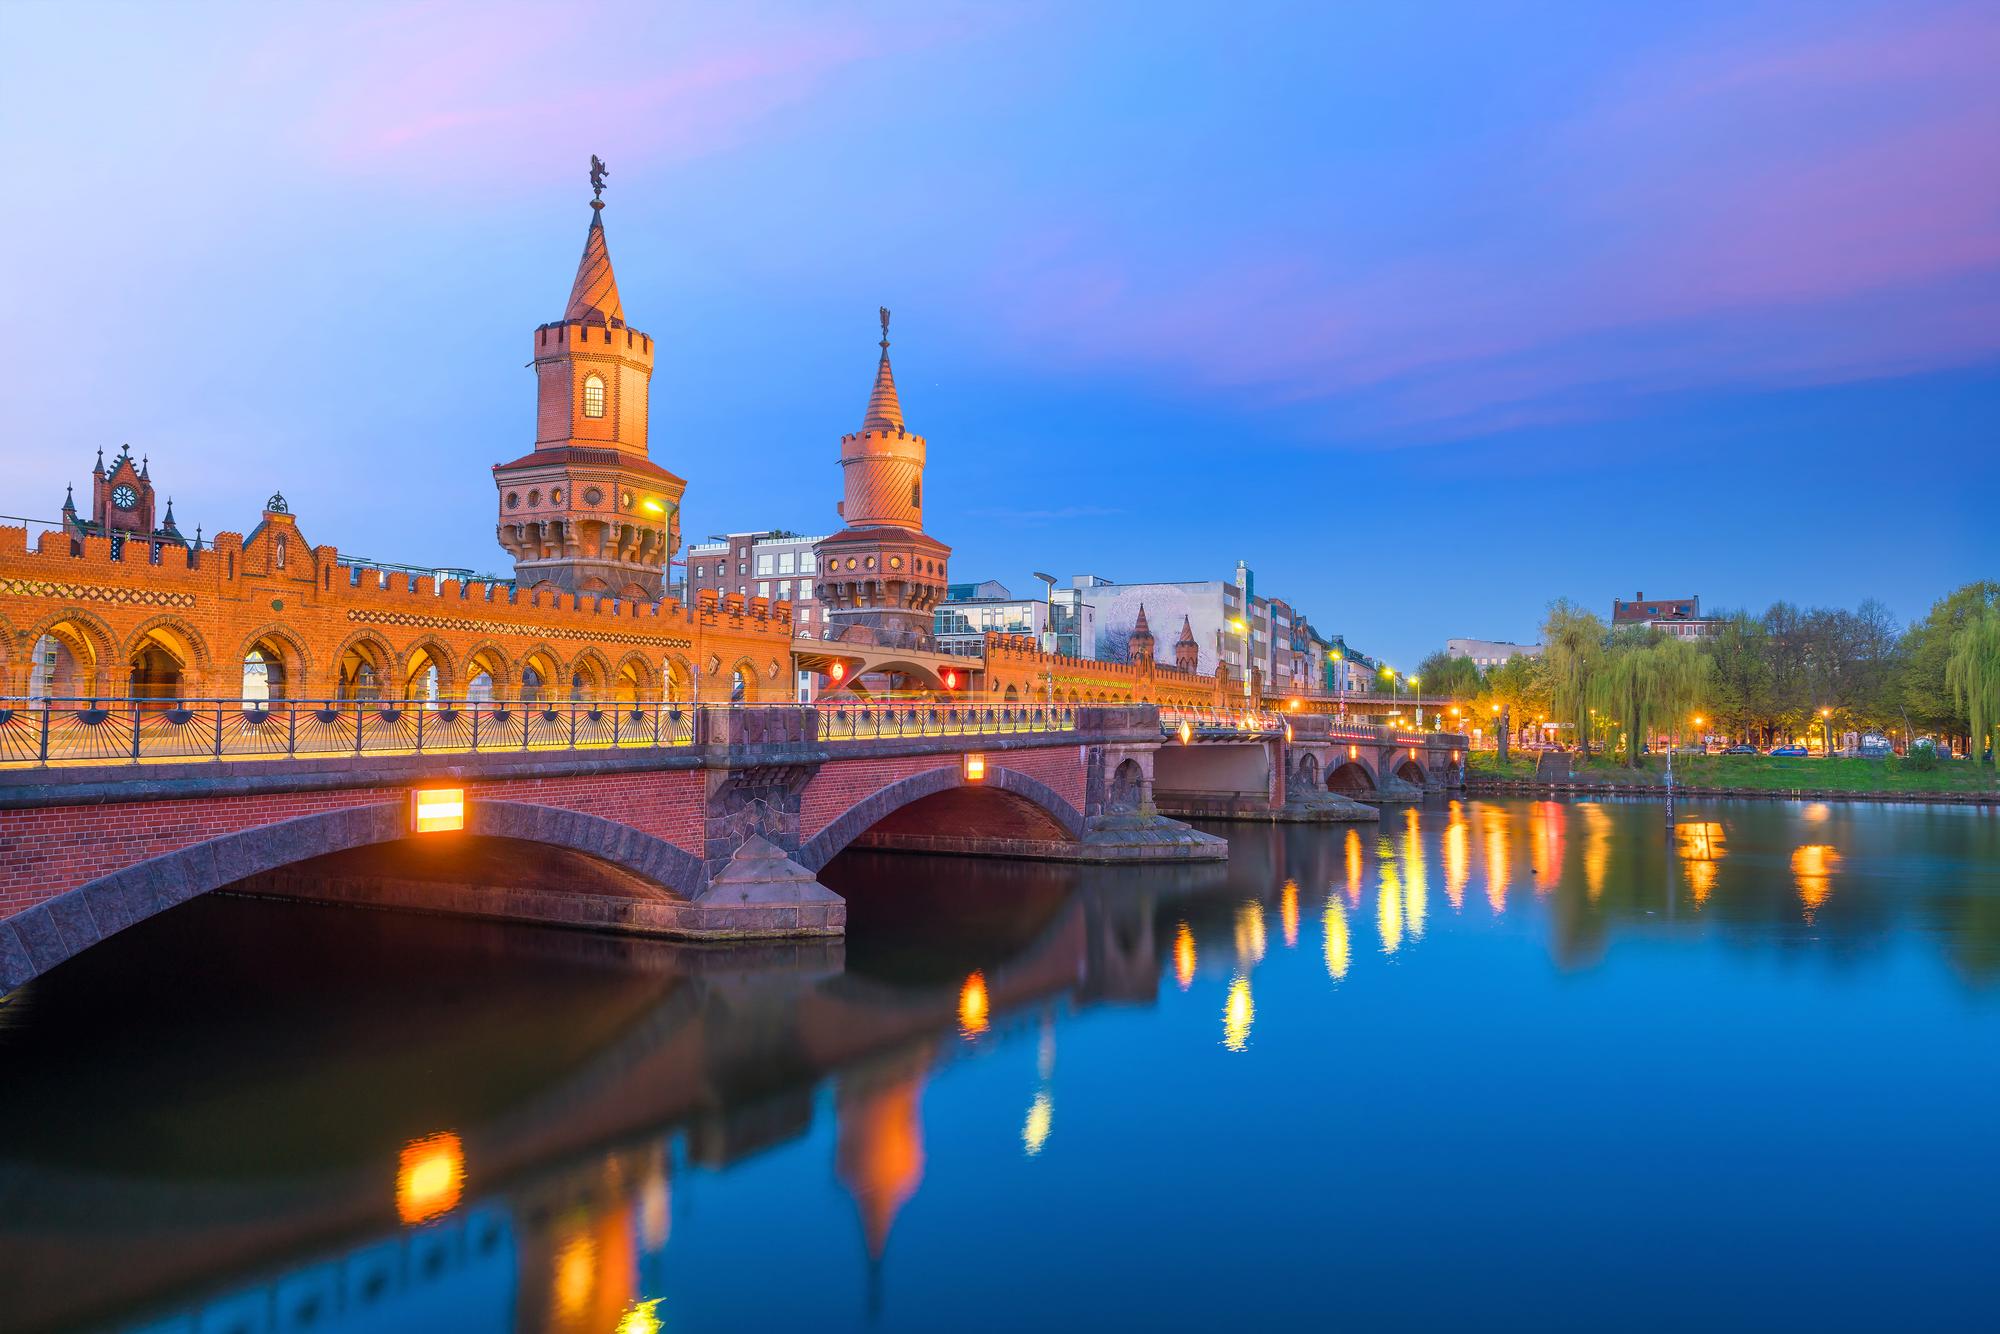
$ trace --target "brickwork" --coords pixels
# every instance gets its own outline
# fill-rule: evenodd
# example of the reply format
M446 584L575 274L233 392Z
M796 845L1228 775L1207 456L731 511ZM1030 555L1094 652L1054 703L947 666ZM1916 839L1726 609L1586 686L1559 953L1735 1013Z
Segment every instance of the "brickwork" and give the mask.
M317 791L0 810L0 919L138 862L236 832L330 810L406 801L410 785ZM467 782L468 800L511 800L580 812L628 825L699 856L702 848L703 777L694 770Z
M131 692L134 659L151 644L165 649L179 664L178 698L236 697L243 688L243 661L254 647L277 662L285 697L331 699L342 693L342 670L366 661L383 698L405 698L423 687L422 674L435 665L441 697L461 698L475 674L488 676L494 698L518 698L523 669L533 665L549 698L565 699L578 676L585 699L687 697L698 679L702 699L727 699L735 672L745 674L745 698L790 698L791 609L761 600L703 598L697 607L532 591L349 567L331 546L308 547L293 515L269 512L250 537L221 533L210 551L167 550L161 563L113 559L110 539L45 534L31 550L24 527L0 525L0 695L26 696L34 647L46 634L61 644L66 668L49 693L120 698Z

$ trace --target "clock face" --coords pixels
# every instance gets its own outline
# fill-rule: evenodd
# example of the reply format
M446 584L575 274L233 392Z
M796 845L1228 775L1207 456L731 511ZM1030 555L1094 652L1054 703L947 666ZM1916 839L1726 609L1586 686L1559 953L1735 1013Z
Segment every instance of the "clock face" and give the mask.
M121 484L113 490L111 498L114 504L122 510L132 510L138 502L138 495L135 489L127 484Z

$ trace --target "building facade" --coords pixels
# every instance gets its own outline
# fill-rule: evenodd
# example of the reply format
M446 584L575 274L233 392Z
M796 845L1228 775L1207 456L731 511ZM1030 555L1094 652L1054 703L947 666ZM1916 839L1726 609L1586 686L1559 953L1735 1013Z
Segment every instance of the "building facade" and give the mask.
M1464 638L1453 638L1446 641L1446 653L1448 657L1469 659L1482 671L1501 665L1515 657L1524 656L1531 658L1541 658L1543 650L1541 645L1523 645L1509 641L1494 641Z
M1613 627L1639 625L1681 638L1700 639L1719 633L1721 624L1718 619L1702 617L1698 595L1684 598L1649 599L1640 590L1631 601L1614 599L1611 618Z

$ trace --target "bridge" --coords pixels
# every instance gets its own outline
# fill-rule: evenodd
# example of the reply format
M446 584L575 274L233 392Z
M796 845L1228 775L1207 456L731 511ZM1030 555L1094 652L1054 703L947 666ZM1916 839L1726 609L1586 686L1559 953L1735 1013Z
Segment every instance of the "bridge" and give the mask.
M637 1264L592 1266L588 1306L612 1313L654 1290L678 1162L711 1171L754 1160L831 1119L827 1164L854 1202L862 1258L881 1261L901 1207L923 1187L922 1155L898 1151L926 1135L919 1091L961 1054L1052 1006L1146 1005L1202 968L1249 968L1241 925L1247 903L1276 939L1303 886L1340 884L1340 842L1275 827L1228 865L1190 864L1147 878L1144 893L1112 880L1023 877L1017 905L934 977L900 980L850 970L840 941L771 942L712 949L570 932L543 932L536 954L569 970L548 999L570 1040L520 1052L504 1088L451 1083L419 1136L384 1103L349 1109L350 1132L331 1144L317 1125L278 1123L247 1145L225 1128L252 1120L271 1074L222 1081L204 1060L169 1059L144 1072L113 1069L113 1095L78 1103L66 1074L84 1054L38 1048L17 1097L0 1104L0 1284L17 1301L10 1312L30 1328L93 1325L137 1312L147 1328L299 1328L353 1322L435 1324L439 1289L451 1293L454 1328L512 1329L516 1312L550 1310L550 1291L580 1235ZM477 996L483 971L511 967L519 956L455 930L382 935L383 971L364 984L409 1014L393 1055L360 1034L339 1034L321 1060L337 1069L479 1068L465 1053L486 1039L478 1007L439 1005L428 981L442 968ZM181 1108L185 1140L224 1155L81 1168L58 1149L80 1117L93 1140L120 1142L160 1102ZM191 1035L139 1018L136 1043L188 1044ZM373 935L348 923L323 948L334 955ZM218 989L240 984L241 955L222 961ZM436 1181L411 1168L447 1165Z
M118 931L214 889L691 938L840 935L846 907L816 876L849 846L1080 862L1157 863L1223 859L1228 845L1171 815L1282 821L1375 818L1371 801L1409 799L1459 782L1463 739L1314 716L1128 705L881 704L556 706L523 701L419 705L396 701L44 701L0 703L0 991L17 987Z

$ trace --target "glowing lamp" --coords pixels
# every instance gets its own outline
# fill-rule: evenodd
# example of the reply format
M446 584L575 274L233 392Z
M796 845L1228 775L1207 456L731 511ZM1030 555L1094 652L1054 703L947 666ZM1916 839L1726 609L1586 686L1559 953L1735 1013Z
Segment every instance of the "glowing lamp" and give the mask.
M465 803L464 789L460 788L417 789L411 793L411 828L413 833L457 831L464 829Z
M1289 722L1285 724L1284 731L1285 738L1288 743L1292 742L1294 737L1293 728Z
M943 674L943 684L947 690L955 690L958 685L958 677L955 669L947 669Z
M1190 721L1182 720L1179 729L1179 738L1183 745L1190 744L1192 737L1192 729Z
M844 680L846 669L844 663L836 662L831 665L828 673L829 679L836 684Z
M448 1212L459 1203L464 1181L464 1160L462 1143L456 1133L442 1132L408 1142L400 1151L396 1187L396 1202L399 1219L406 1225L415 1225Z
M1358 746L1350 744L1349 749L1349 757L1350 761L1358 759Z
M664 512L661 504L656 499L648 498L642 502L642 507L650 513L659 514Z
M966 753L963 758L963 774L966 782L982 782L986 775L986 757L981 753Z

